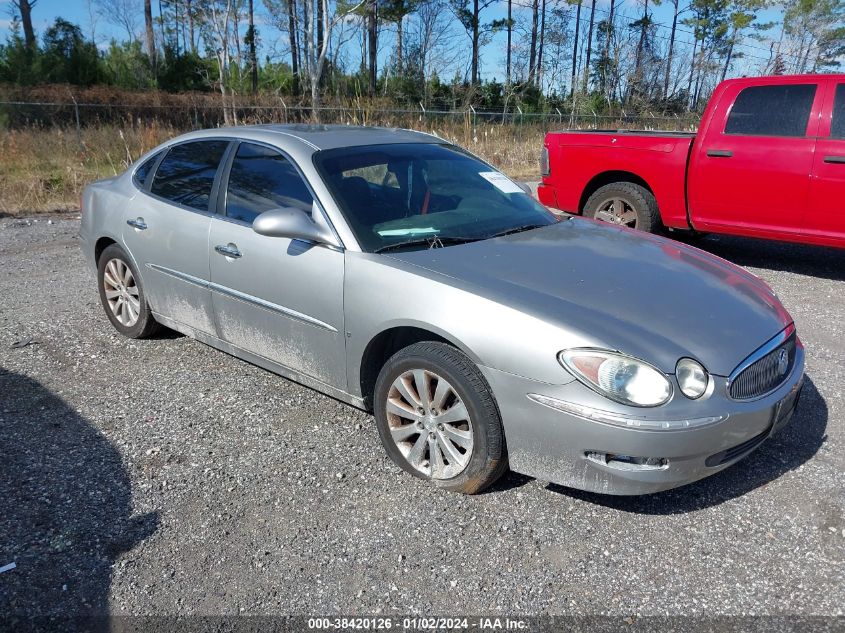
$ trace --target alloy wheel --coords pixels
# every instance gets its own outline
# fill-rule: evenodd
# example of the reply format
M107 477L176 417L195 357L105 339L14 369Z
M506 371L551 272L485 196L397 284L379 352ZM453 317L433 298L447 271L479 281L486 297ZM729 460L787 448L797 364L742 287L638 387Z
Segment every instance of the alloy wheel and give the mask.
M594 216L598 220L624 226L631 228L636 228L638 217L637 211L626 201L621 198L611 198L600 205Z
M451 479L465 470L471 458L473 449L473 427L466 405L449 382L432 371L421 369L413 369L403 373L395 379L390 388L386 404L386 411L391 438L409 464L418 471L434 479Z
M140 302L139 289L130 268L127 263L120 259L115 258L108 261L103 274L103 283L106 300L114 316L123 326L132 327L137 323L140 313Z

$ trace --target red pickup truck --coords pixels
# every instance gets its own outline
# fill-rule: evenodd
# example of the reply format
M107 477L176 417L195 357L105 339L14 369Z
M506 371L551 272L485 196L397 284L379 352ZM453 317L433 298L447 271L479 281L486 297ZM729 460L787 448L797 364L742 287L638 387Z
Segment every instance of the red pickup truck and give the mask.
M698 233L724 233L845 248L845 74L747 78L724 81L717 87L704 113L698 133L610 131L564 131L547 133L541 162L542 179L537 196L547 206L647 231L671 230Z

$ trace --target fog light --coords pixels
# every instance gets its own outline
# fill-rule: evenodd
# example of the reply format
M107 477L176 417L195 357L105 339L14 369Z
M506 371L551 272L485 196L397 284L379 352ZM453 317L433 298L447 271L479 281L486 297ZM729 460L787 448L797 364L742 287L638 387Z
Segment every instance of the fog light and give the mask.
M660 470L668 468L669 462L668 458L646 457L634 456L593 451L585 452L585 457L591 461L613 468L624 470Z
M702 396L706 392L709 382L709 377L707 372L701 364L694 360L689 358L683 358L677 363L676 370L676 375L680 389L684 395L691 399L696 399Z

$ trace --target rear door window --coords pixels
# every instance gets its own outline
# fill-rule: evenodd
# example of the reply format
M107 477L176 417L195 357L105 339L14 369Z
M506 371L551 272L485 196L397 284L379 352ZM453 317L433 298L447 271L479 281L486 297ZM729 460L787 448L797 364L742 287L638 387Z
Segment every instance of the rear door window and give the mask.
M845 84L838 84L836 89L834 103L831 128L830 136L839 139L845 138Z
M763 136L792 137L805 137L809 118L817 88L817 84L790 84L788 85L754 86L743 89L738 95L730 112L725 129L725 134Z
M290 207L297 208L308 214L312 211L313 198L304 180L292 163L278 151L252 143L242 142L239 146L230 170L226 199L226 217L249 223L266 210Z
M214 140L210 141L198 141L180 144L171 148L158 167L151 188L151 193L175 203L201 211L208 211L214 179L222 157L228 145L228 141Z

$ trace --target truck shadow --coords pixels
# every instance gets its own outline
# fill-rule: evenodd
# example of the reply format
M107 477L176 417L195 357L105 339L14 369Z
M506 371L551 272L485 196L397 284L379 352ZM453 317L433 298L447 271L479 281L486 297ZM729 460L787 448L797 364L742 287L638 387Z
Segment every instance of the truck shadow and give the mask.
M781 271L840 281L845 279L845 249L839 249L720 235L711 235L690 244L701 249L740 265L752 268L762 268L775 271Z
M86 625L88 630L108 630L109 593L112 566L118 557L155 532L158 524L157 512L132 517L130 479L119 453L94 426L36 380L0 367L0 535L0 566L14 562L17 567L0 575L0 628L10 624L9 630L33 626L56 630L69 623L68 618L95 618ZM47 618L57 618L49 624Z
M800 404L792 420L779 433L762 444L758 450L727 469L700 481L664 492L641 496L614 496L585 492L549 483L546 489L586 501L625 512L656 515L682 514L712 507L745 494L769 483L800 466L812 458L827 439L826 432L828 417L828 408L824 399L808 376L805 381Z

